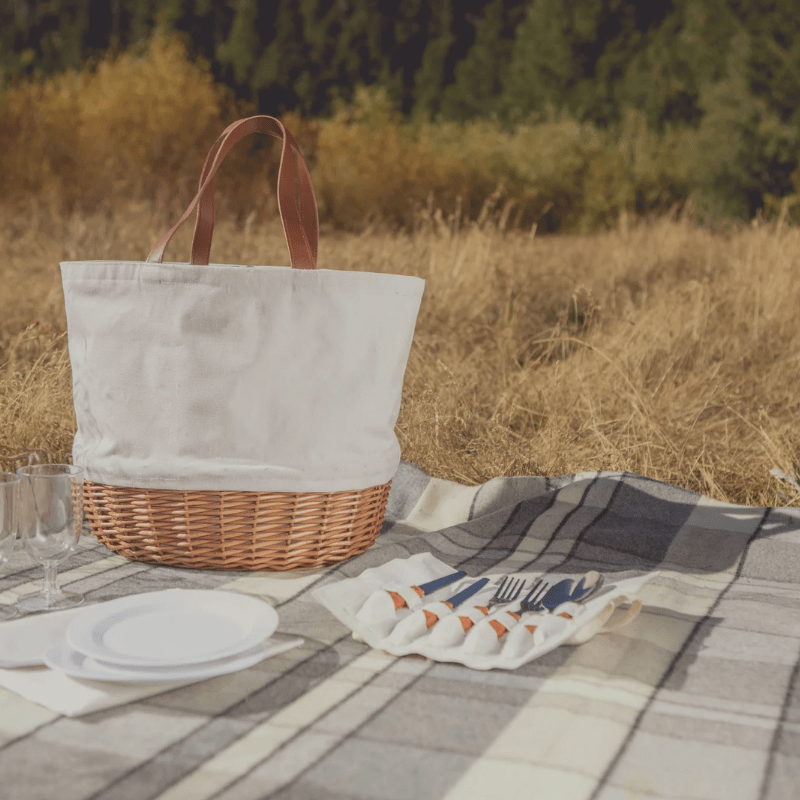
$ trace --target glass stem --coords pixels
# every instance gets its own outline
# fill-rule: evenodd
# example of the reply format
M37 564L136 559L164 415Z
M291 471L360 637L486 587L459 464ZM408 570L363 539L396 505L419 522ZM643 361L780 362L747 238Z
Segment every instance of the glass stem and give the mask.
M44 567L45 571L43 593L49 602L59 591L57 576L57 564L49 564Z

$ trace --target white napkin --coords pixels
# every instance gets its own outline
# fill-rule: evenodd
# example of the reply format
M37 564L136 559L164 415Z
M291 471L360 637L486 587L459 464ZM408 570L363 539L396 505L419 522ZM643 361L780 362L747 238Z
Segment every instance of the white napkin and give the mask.
M63 640L68 625L84 608L31 615L0 624L0 668L0 685L33 702L65 716L75 717L124 704L197 682L198 680L142 685L131 685L73 678L61 672L43 666L43 654L47 648ZM294 637L277 636L266 643L267 658L299 646L304 640ZM22 666L25 664L37 664L42 666Z
M39 665L43 665L43 653L52 645L64 639L69 623L85 609L81 607L60 611L29 615L0 624L0 668L12 668Z

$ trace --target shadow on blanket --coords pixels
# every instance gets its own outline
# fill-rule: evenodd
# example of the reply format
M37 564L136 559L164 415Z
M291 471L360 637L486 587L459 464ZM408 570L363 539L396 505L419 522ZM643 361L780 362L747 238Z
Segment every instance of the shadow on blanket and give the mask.
M680 488L627 473L596 473L554 478L533 477L499 478L473 488L428 478L420 469L404 463L395 479L383 533L374 549L348 564L347 572L355 575L368 566L421 551L429 551L443 561L472 575L507 570L573 574L593 568L617 578L657 569L700 574L731 573L798 582L797 544L771 541L767 552L763 540L800 529L800 513L797 509L762 508L727 505Z

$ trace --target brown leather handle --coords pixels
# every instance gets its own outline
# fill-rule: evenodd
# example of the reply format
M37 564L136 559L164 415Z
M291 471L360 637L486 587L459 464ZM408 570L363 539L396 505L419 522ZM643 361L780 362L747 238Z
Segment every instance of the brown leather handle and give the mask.
M309 173L296 141L279 120L268 116L260 115L237 121L228 126L210 149L205 161L197 193L185 212L172 228L159 238L147 258L148 262L161 263L167 245L177 229L186 221L194 209L198 210L192 245L191 264L208 264L215 220L214 189L214 175L227 154L237 142L249 134L259 132L275 136L283 141L278 177L278 206L293 268L311 269L316 268L318 244L318 217L316 201ZM296 179L299 189L299 199L294 188Z

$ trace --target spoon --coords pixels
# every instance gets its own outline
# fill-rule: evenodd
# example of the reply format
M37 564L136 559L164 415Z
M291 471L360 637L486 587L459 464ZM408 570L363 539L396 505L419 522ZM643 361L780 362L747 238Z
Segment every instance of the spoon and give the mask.
M593 570L588 572L576 583L574 579L565 579L553 585L539 602L536 610L553 610L565 602L583 602L592 594L598 590L604 581L603 576L598 572Z

